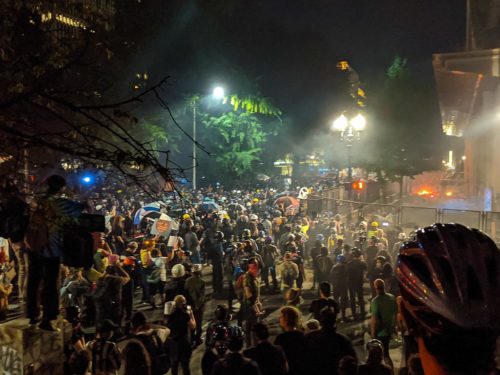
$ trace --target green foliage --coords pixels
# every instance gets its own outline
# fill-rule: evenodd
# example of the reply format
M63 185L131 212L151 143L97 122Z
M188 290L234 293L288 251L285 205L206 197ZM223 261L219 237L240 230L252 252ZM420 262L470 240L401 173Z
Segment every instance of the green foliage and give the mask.
M229 99L229 102L233 108L234 111L242 110L251 113L256 113L266 115L275 116L279 116L282 114L279 108L275 107L272 103L269 98L263 97L256 95L249 95L241 97L236 94L232 94L228 99L226 98L224 102L225 104Z
M251 172L256 163L259 162L267 138L273 131L273 126L264 127L263 121L254 114L242 111L225 113L217 117L204 115L204 123L209 136L210 144L217 150L214 152L216 162L225 169L229 176L240 177Z
M407 59L405 58L401 58L400 56L396 55L392 63L388 69L387 70L387 75L389 79L394 80L402 77L406 71L407 63Z
M431 83L434 78L427 71L408 66L406 58L396 56L388 69L383 83L376 85L373 95L374 100L369 112L374 114L371 125L366 136L370 140L365 148L363 167L370 171L377 172L381 181L401 182L404 176L413 177L425 171L434 170L440 168L442 136L438 103L435 86Z

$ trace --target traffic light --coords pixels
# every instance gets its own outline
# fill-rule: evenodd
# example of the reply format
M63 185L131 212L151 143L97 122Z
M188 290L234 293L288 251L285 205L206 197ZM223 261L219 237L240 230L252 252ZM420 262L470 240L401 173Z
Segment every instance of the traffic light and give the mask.
M356 181L352 183L352 188L355 190L360 191L364 190L365 186L365 183L362 181Z

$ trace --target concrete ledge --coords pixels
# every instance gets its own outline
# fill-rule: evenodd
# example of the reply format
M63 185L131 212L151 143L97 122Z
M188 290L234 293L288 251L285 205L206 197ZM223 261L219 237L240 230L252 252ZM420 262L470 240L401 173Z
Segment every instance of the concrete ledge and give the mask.
M64 331L65 325L62 320L54 322L56 326L60 329L60 332L52 332L36 329L30 329L28 319L21 318L0 324L0 374L19 375L27 374L46 375L63 375L64 349Z

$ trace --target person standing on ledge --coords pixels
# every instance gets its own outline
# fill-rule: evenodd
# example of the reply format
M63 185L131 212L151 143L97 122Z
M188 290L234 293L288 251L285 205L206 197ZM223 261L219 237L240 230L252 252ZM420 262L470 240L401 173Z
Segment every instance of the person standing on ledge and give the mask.
M32 202L30 219L25 236L25 241L28 253L27 307L27 317L30 321L30 325L34 327L38 322L40 310L40 304L38 298L39 283L43 280L43 289L41 295L43 309L41 321L38 328L50 331L59 330L51 325L51 321L57 318L59 310L59 294L57 282L59 274L63 244L63 227L81 215L84 205L65 198L62 195L66 185L65 179L58 175L52 175L46 180L47 192Z

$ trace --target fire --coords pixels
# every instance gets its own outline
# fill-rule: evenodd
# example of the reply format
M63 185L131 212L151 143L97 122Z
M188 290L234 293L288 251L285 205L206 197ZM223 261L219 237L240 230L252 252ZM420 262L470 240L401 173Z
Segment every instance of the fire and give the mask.
M417 192L417 195L422 196L426 196L435 195L432 192L426 189L422 189Z

